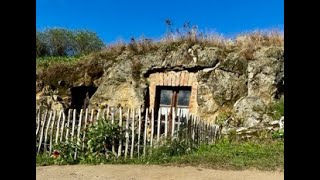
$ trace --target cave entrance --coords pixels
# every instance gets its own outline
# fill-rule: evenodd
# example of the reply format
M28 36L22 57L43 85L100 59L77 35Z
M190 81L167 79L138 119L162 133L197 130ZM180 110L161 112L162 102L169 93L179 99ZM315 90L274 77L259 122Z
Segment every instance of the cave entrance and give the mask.
M71 94L72 98L71 103L71 109L76 109L78 113L79 113L81 109L83 109L87 108L89 104L89 100L93 94L94 94L97 89L97 87L91 86L78 86L80 87L75 87L71 88Z
M172 127L172 123L176 122L179 116L180 116L181 123L185 118L189 110L190 99L191 91L191 87L189 86L176 87L174 86L157 86L156 88L155 109L155 117L157 117L160 109L160 119L161 121L165 121L165 115L168 114L168 132L170 135ZM176 117L173 121L172 117L173 109L174 109L175 117ZM163 133L164 129L164 126L160 128L163 129L161 133Z

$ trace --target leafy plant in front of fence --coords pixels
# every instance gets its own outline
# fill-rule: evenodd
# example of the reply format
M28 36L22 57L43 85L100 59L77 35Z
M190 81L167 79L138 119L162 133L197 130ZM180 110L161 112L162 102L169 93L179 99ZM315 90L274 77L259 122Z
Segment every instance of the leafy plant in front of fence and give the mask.
M125 130L122 130L118 124L113 124L112 125L110 121L102 120L98 120L97 122L88 128L87 135L87 150L85 154L86 158L90 161L90 159L92 160L96 158L100 158L104 156L107 160L108 159L115 156L112 152L112 145L115 145L115 147L118 147L117 143L118 143L120 139L124 140L125 132Z
M74 137L74 138L67 140L69 141L64 141L59 143L54 146L54 150L51 156L56 164L75 164L79 162L79 157L83 156L82 145L81 141ZM75 156L75 151L77 154L76 158ZM55 155L55 153L58 153L58 155Z
M194 151L197 149L197 145L192 143L191 143L185 139L176 138L170 139L172 138L167 138L163 144L160 144L151 151L153 152L149 154L147 160L148 161L158 162L161 163L165 162L171 157L175 156L179 156L192 153Z

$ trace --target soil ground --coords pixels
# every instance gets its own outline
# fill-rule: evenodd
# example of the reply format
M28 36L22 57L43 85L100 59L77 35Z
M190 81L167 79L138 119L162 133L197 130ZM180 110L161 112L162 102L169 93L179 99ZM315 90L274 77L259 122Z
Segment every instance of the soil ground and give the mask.
M184 167L169 166L149 165L98 165L94 166L90 165L67 165L63 166L41 166L36 168L36 172L37 180L148 180L152 179L159 180L191 180L195 179L204 180L284 180L284 172L276 171L269 171L247 170L240 171L228 170L217 170L186 166Z

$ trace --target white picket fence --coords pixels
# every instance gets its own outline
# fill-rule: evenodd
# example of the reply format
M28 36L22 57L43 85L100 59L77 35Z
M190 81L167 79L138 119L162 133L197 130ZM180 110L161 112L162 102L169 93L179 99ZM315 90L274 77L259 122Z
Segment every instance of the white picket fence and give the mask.
M82 142L82 149L87 147L86 135L86 131L89 126L98 121L111 121L111 124L117 123L120 127L125 129L125 143L120 138L119 142L112 142L111 152L118 157L122 156L126 159L129 154L131 159L135 156L141 157L146 157L146 148L153 148L162 143L164 139L173 138L183 138L195 144L205 143L207 144L214 143L219 136L219 126L202 120L198 117L188 113L182 113L181 109L175 110L163 111L159 109L156 120L154 114L154 109L148 110L148 108L142 113L140 108L132 109L126 109L109 107L105 109L82 109L78 115L75 109L69 109L68 113L64 113L63 110L55 111L41 108L37 109L36 128L37 154L41 152L52 154L53 149L53 145L65 141L76 139L78 143ZM77 158L77 153L75 148L74 158ZM174 119L174 124L170 120Z

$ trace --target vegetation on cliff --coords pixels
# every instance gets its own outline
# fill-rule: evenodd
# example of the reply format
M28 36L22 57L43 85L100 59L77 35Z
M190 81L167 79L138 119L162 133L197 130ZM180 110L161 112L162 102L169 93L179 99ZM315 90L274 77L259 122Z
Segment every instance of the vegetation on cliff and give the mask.
M44 81L45 84L56 85L59 80L64 79L73 82L84 76L84 72L88 71L89 76L94 79L102 77L98 75L102 73L115 62L116 62L119 56L124 55L133 61L133 66L140 63L136 61L137 57L143 55L159 53L160 55L165 56L169 53L183 47L191 47L197 44L201 47L218 47L222 52L221 56L225 57L232 52L238 52L245 60L252 60L255 52L263 47L274 46L283 47L284 41L282 32L277 30L259 31L239 34L234 40L228 39L216 33L207 33L199 31L196 27L190 27L190 25L186 25L182 28L180 28L175 31L171 31L159 40L154 40L146 38L142 38L138 39L132 38L130 42L126 43L120 41L103 47L101 40L97 37L95 33L84 31L70 31L63 29L50 29L46 31L37 33L37 80ZM62 72L69 76L59 77ZM50 41L50 38L57 40L55 41ZM55 43L56 41L61 43Z

